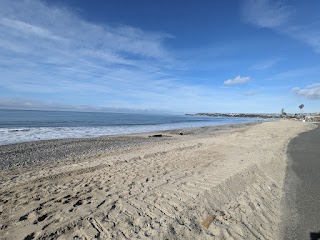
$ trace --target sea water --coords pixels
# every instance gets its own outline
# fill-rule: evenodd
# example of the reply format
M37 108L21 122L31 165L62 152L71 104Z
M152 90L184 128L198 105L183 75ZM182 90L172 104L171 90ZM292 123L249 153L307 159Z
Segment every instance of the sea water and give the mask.
M31 141L55 139L76 138L85 138L109 135L125 134L160 131L163 130L178 129L198 127L231 124L257 121L257 119L249 118L213 117L188 116L182 115L150 114L122 113L96 112L47 111L15 110L0 110L0 145Z

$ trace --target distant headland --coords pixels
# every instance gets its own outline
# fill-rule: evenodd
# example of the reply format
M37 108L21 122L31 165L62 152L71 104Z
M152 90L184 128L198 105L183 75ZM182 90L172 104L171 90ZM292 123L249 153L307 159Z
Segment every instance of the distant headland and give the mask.
M198 113L194 114L186 114L184 115L191 116L199 116L218 117L236 117L255 118L304 118L307 116L315 116L320 114L318 113L308 113L300 114L294 113L296 114L278 113Z

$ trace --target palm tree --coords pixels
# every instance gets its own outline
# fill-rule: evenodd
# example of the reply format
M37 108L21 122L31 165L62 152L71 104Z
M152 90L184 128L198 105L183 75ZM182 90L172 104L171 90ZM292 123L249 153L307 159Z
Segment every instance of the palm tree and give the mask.
M303 113L304 104L300 104L302 105L299 105L300 113Z

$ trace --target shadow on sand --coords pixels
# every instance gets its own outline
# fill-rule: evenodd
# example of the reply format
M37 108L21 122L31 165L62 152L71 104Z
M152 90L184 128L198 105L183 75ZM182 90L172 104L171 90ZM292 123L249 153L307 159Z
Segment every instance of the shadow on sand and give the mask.
M311 232L310 235L310 240L320 240L320 232L316 233L315 232Z

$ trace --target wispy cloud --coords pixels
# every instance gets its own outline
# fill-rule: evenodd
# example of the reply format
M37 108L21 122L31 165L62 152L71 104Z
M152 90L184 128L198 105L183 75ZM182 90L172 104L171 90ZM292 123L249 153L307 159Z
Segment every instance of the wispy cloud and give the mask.
M173 37L165 32L155 32L145 31L131 26L98 24L84 20L70 9L45 5L45 1L31 0L14 1L4 0L0 2L0 66L1 76L0 85L2 89L8 89L17 93L33 95L48 93L51 98L56 99L60 97L67 98L68 94L72 95L75 102L84 96L90 96L108 94L105 98L110 99L109 95L116 100L121 98L124 102L133 104L136 92L144 93L164 91L168 89L177 89L185 86L176 77L172 77L170 72L176 63L174 56L166 48L165 41Z
M250 77L241 77L240 75L236 77L235 78L226 80L224 81L224 85L229 85L240 84L248 82L250 79Z
M1 25L11 29L9 30L15 30L17 34L21 34L21 33L25 34L29 34L37 36L43 38L60 41L64 39L60 37L55 35L48 30L37 26L20 21L11 19L3 18L1 19L0 20L0 25Z
M253 96L257 94L257 92L255 91L248 91L243 94L246 96Z
M175 109L179 112L186 111L191 108L207 109L213 95L223 99L224 92L214 90L193 81L186 81L174 70L179 63L166 46L166 42L174 37L164 32L150 32L130 26L118 25L98 24L86 21L71 10L60 7L54 7L54 3L46 6L45 1L31 0L18 1L4 0L0 3L0 70L1 74L0 85L0 93L11 91L11 95L2 95L0 107L44 109L79 109L74 106L83 106L87 109L95 110L120 108L147 109ZM18 100L11 98L12 95L21 96ZM215 104L219 105L218 100Z
M244 21L259 27L272 29L278 32L289 36L305 43L312 47L316 52L320 52L320 21L311 21L302 23L298 23L297 19L302 19L305 17L302 12L300 14L299 9L292 7L289 1L283 0L243 0L242 10L242 14Z
M32 46L32 51L35 47L39 47L39 42L46 45L49 43L46 40L66 41L64 45L60 44L58 50L93 49L97 49L102 52L108 50L113 52L131 54L159 59L169 58L168 53L162 44L164 40L171 37L169 34L158 32L148 32L129 26L121 25L115 26L94 24L81 19L78 15L67 9L59 8L47 5L40 1L23 0L19 2L5 0L1 2L0 15L1 13L0 25L3 39L11 38L18 45L23 45L27 44ZM38 37L38 39L31 39L32 35ZM31 44L31 40L35 40L35 44ZM58 43L53 43L55 47Z
M251 69L260 71L263 70L269 69L273 67L282 60L279 58L274 58L276 59L271 59L263 61L262 61L259 63L258 63L251 67Z
M247 22L252 23L260 27L271 28L277 28L286 24L288 21L292 13L292 11L288 5L282 0L258 0L260 1L252 0L244 0L243 8L242 9L242 13L244 18Z
M53 2L38 0L24 0L18 1L0 0L0 83L1 107L9 106L23 108L31 107L44 108L76 109L77 105L96 110L110 107L143 109L150 108L175 109L181 112L193 109L204 111L232 111L248 104L255 105L258 112L261 104L243 96L243 92L248 91L246 84L239 86L235 85L250 81L250 77L236 75L254 63L243 57L244 47L239 43L233 44L212 42L211 47L204 46L187 49L178 43L187 39L177 39L169 33L161 31L148 31L132 26L91 22L82 18L78 11ZM281 30L291 21L292 13L277 19L270 9L269 15L275 18L274 22L258 21L261 26ZM257 71L272 67L275 63L270 60L255 66ZM258 9L274 6L263 0ZM253 16L251 11L246 21L256 21L258 15ZM280 10L276 14L281 14L289 9L285 6L281 7L276 4ZM224 74L228 71L232 79L227 79L222 87L222 80L229 78ZM239 98L243 102L230 100L230 93L234 93L232 98ZM264 99L262 101L271 108L275 105ZM297 27L289 31L301 33L303 30ZM22 97L18 102L11 99L15 96ZM170 41L176 41L168 47ZM239 64L239 58L245 60ZM307 40L312 42L313 37ZM263 94L258 94L257 98Z
M301 25L289 25L286 29L282 29L282 33L283 32L294 38L299 40L307 44L313 48L315 52L320 53L320 22L316 21L309 24Z
M320 99L320 83L316 83L311 85L306 86L306 88L302 89L298 87L293 88L292 91L299 96L302 97L309 99Z
M224 101L230 93L230 88L220 89L200 83L204 79L195 79L194 75L189 76L187 71L181 70L181 66L186 67L180 61L190 58L182 55L177 56L166 47L166 42L175 40L173 36L165 32L156 32L146 31L132 26L99 24L85 20L71 10L53 4L47 5L46 1L34 0L23 0L19 1L3 0L0 3L0 69L1 75L0 84L1 102L0 107L39 109L64 109L91 110L95 111L113 109L174 109L178 112L185 112L194 109L205 111L231 111L237 104ZM251 78L239 76L226 82L226 85L247 82ZM20 95L21 99L15 99L11 97ZM11 95L6 93L11 91Z

